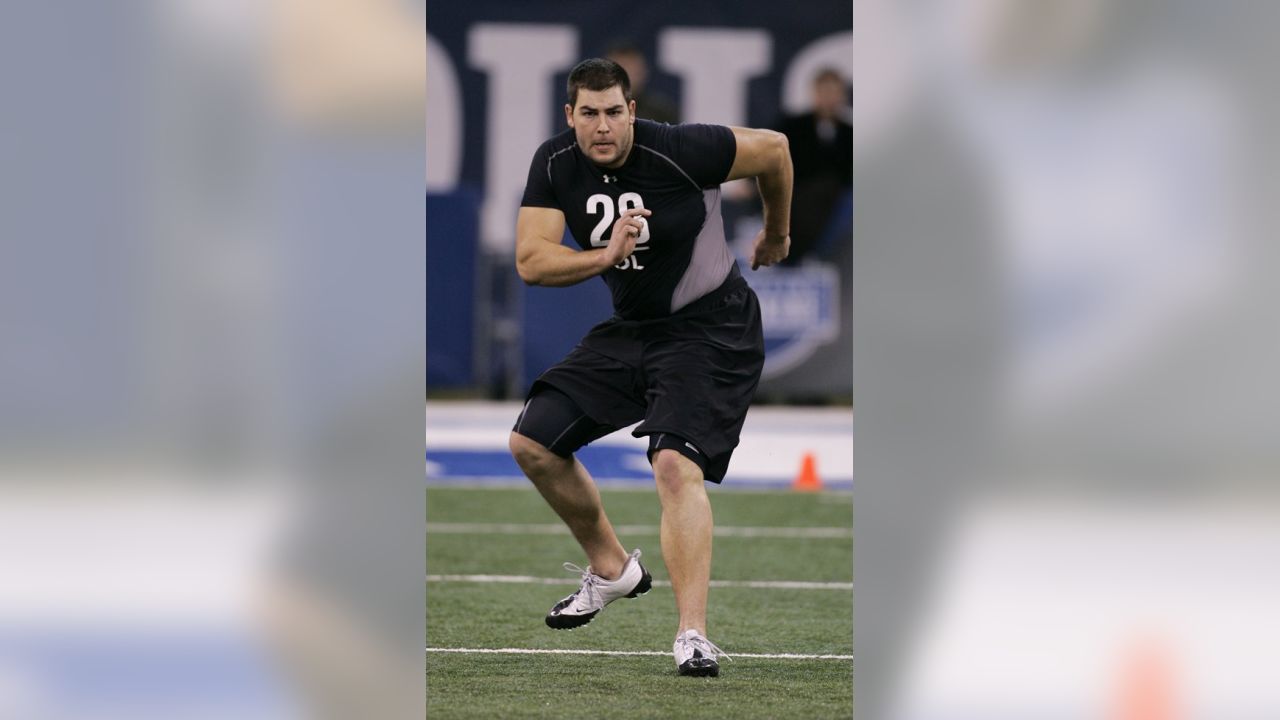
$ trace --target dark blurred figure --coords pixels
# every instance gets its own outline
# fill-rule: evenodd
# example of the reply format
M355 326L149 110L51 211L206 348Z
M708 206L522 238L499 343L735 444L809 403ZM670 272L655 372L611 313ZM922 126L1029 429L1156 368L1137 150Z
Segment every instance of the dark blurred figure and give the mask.
M848 106L845 80L834 68L823 68L815 76L813 82L813 109L809 112L793 116L784 116L775 128L788 137L794 166L794 184L791 219L791 253L782 265L795 265L816 248L831 218L833 210L843 195L850 192L852 168L852 127L845 117Z
M636 117L671 124L678 124L680 120L680 112L676 103L664 95L653 91L647 85L649 73L647 60L638 47L629 41L619 41L610 45L604 57L621 65L626 72L630 81L633 97L636 103Z

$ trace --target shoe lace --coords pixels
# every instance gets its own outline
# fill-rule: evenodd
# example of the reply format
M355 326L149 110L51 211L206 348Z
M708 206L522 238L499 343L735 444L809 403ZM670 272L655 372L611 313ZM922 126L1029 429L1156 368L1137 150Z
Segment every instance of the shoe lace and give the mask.
M734 659L725 653L717 646L704 636L697 635L683 641L694 649L700 650L705 657L709 657L713 659L722 658L732 661Z
M562 564L566 571L576 573L581 575L581 586L576 594L580 595L586 593L585 599L589 601L589 605L599 604L601 601L600 591L598 585L603 579L591 572L590 565L586 568L582 568L571 562L566 562Z

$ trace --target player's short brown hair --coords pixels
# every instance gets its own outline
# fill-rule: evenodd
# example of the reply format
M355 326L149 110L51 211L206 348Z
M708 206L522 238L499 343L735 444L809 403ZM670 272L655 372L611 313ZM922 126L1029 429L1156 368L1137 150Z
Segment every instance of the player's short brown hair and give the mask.
M579 89L583 88L593 91L603 91L615 86L620 86L625 100L629 102L633 99L629 78L626 72L618 63L602 58L590 58L579 63L571 71L568 77L566 88L569 105L575 107Z

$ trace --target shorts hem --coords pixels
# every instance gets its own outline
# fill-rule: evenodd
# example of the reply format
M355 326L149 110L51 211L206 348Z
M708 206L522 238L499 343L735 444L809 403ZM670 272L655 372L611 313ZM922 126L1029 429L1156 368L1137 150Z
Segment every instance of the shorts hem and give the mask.
M703 473L704 481L716 484L721 484L726 474L722 467L727 471L728 459L728 454L710 456L700 447L693 449L680 446L666 446L665 449L673 449L698 464ZM669 428L638 428L630 433L635 437L669 435L680 438L685 442L698 445L697 439L677 429ZM652 451L647 451L646 455L652 465Z

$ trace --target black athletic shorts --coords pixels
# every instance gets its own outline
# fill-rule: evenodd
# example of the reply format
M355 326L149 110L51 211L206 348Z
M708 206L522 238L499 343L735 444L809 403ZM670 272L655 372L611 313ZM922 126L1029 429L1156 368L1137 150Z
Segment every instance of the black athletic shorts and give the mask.
M632 435L650 437L650 460L655 450L669 446L698 463L707 481L722 482L763 369L764 349L760 311L756 295L737 272L717 289L668 317L649 320L624 320L616 316L594 327L564 360L547 370L533 384L515 430L563 456L600 437L642 420ZM571 404L553 394L538 397L548 387L560 392Z

